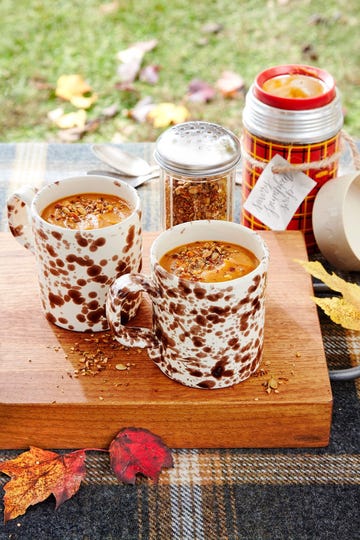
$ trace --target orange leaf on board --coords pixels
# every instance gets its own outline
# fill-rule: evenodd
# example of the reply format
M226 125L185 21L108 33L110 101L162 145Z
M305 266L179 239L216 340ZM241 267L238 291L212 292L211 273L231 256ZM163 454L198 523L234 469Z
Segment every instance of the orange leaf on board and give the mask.
M142 474L156 482L160 473L162 468L168 468L173 467L173 461L171 453L160 437L145 429L139 428L125 428L119 432L115 439L111 443L109 448L110 456L110 464L118 480L130 484L135 484L136 474Z
M28 507L44 500L53 493L56 500L56 508L71 497L77 492L86 473L84 461L86 452L82 450L63 455L31 446L29 451L24 452L14 459L0 463L0 471L11 477L10 481L5 484L4 488L5 492L4 501L5 508L4 517L5 522L25 513Z

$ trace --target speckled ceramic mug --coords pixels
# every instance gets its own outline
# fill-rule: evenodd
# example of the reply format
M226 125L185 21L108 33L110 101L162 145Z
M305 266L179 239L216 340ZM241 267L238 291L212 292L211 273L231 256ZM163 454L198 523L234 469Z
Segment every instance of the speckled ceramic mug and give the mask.
M168 377L187 386L198 388L213 389L228 387L243 381L258 369L262 358L265 314L265 293L269 255L268 249L260 235L254 231L232 222L212 220L183 223L161 233L152 245L150 254L151 276L147 277L141 274L127 274L114 281L109 290L106 305L109 324L117 339L123 345L147 348L148 355ZM247 275L229 281L212 283L188 281L166 271L159 263L162 256L176 247L199 240L225 241L238 244L253 252L259 260L258 266ZM122 312L128 300L140 291L147 292L152 302L153 314L153 329L124 326L121 322Z
M80 176L67 178L48 184L39 191L30 186L26 186L12 195L7 202L9 228L15 239L35 254L37 262L41 301L47 319L58 326L75 331L101 331L108 328L105 312L106 293L110 282L116 277L129 272L137 272L141 270L142 254L141 217L140 200L135 190L124 182L101 176ZM88 230L77 230L58 226L47 222L41 216L42 211L51 203L65 197L80 193L97 193L117 196L127 201L132 210L131 215L120 222L107 227ZM136 314L141 298L140 294L129 302L123 312L124 320L128 320Z

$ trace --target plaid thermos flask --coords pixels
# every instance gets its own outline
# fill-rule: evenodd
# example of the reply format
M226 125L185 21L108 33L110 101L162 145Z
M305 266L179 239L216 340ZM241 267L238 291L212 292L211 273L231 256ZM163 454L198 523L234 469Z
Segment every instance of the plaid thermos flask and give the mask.
M308 176L316 183L297 208L286 228L290 230L301 230L304 234L308 250L313 251L316 246L312 228L312 208L317 193L323 184L337 175L340 152L340 133L343 123L343 117L340 97L333 78L328 72L315 67L299 65L283 65L270 68L260 73L247 93L243 116L242 153L243 164L242 207L266 166L277 154L286 160L289 170L300 171ZM253 229L269 229L266 225L243 207L241 219L243 224Z

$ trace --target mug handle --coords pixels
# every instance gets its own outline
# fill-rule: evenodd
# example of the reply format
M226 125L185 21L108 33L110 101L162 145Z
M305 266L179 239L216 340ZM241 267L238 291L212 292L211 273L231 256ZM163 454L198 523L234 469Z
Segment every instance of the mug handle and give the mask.
M34 253L34 240L31 222L30 209L32 201L38 190L34 187L30 186L25 186L12 194L7 201L7 207L8 221L10 232L19 243Z
M151 279L141 274L132 273L123 275L113 281L107 293L106 306L106 314L109 326L118 342L127 347L151 348L157 346L157 340L152 328L125 326L121 314L127 311L126 304L133 299L133 297L141 292L146 292L149 296L151 300L159 294Z

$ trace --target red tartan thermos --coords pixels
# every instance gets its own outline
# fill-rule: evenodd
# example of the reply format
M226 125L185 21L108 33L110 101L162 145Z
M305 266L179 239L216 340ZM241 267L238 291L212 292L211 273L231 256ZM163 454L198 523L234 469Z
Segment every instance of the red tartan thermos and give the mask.
M286 229L303 231L308 251L314 251L316 244L312 229L312 208L317 193L323 184L337 175L340 152L340 133L343 123L343 117L340 97L333 78L328 72L315 67L299 65L283 65L270 68L260 73L247 93L243 116L242 154L243 162L242 201L244 203L267 164L277 154L286 159L291 166L300 170L316 181L316 185L299 206ZM268 229L264 224L243 208L240 222L253 229Z

